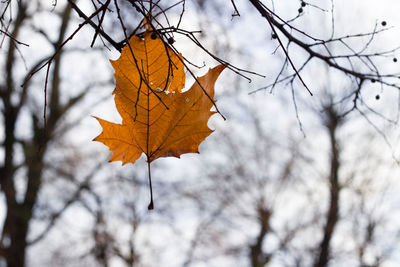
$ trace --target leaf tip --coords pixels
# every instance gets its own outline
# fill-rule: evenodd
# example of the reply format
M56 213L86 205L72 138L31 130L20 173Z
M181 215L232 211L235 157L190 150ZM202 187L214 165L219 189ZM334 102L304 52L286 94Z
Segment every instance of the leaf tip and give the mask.
M212 69L216 69L216 71L222 72L226 67L226 65L220 64L218 65Z

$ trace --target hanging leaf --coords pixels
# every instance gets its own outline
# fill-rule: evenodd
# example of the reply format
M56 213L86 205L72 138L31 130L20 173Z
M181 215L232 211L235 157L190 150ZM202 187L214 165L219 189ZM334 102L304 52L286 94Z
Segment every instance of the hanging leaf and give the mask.
M108 146L112 153L110 161L122 161L122 164L133 163L144 153L148 159L150 190L152 196L150 168L150 163L160 157L172 156L177 157L185 153L199 153L198 148L201 142L212 132L207 125L208 120L214 112L210 110L214 103L214 85L219 75L225 67L221 65L209 70L207 74L198 78L191 88L185 92L181 92L185 82L184 66L181 55L177 55L157 37L152 36L151 31L146 31L143 39L133 36L123 50L119 59L111 62L115 71L116 87L114 91L116 107L122 118L122 124L117 124L97 118L104 131L94 139ZM152 198L148 209L154 208Z

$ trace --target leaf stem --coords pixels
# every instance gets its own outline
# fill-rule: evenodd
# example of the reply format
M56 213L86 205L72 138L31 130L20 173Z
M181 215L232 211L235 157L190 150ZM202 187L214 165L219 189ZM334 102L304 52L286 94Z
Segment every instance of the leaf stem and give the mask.
M149 183L150 193L150 202L148 206L148 210L152 210L154 209L153 196L152 188L151 171L149 158L147 158L148 172Z

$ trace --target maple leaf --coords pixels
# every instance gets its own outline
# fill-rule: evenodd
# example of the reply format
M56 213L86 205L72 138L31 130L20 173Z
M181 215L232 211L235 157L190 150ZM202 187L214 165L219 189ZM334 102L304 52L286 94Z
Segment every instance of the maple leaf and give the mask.
M110 161L122 161L122 164L133 163L144 153L147 157L151 198L149 209L153 208L150 167L150 163L160 157L172 156L177 157L185 153L198 153L199 144L213 131L207 127L208 118L216 112L210 110L214 103L214 85L219 75L225 67L221 65L211 69L203 76L198 78L191 88L185 92L181 92L185 82L184 66L181 55L177 55L159 38L154 38L148 30L142 39L134 35L123 49L119 59L110 62L115 70L116 87L114 91L116 107L122 118L122 124L111 123L96 117L103 129L102 133L94 139L108 146L112 153Z

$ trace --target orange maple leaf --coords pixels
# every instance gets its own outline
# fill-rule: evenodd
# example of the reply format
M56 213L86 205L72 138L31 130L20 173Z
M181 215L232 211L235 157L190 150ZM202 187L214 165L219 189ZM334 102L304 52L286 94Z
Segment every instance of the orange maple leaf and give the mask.
M115 71L116 87L114 91L116 107L122 118L122 124L117 124L97 118L103 128L103 132L93 140L99 141L108 146L112 153L110 161L122 161L122 164L133 163L144 153L147 158L149 171L150 191L151 189L150 162L160 157L174 156L178 157L184 153L198 153L198 145L213 131L207 127L208 118L216 112L210 110L214 103L214 85L219 75L225 67L221 65L209 70L207 74L198 78L191 88L185 92L181 93L185 80L184 67L181 55L177 55L159 38L154 38L148 30L143 39L133 36L123 50L119 59L111 62ZM148 209L153 208L152 199Z

